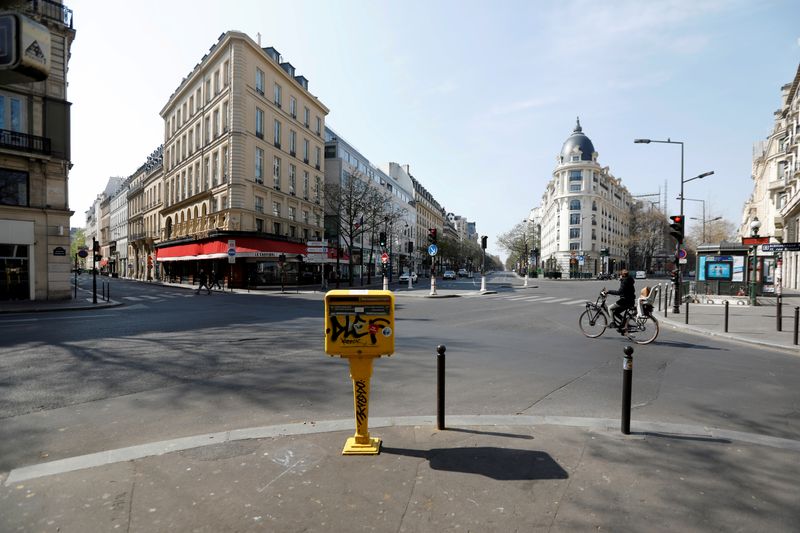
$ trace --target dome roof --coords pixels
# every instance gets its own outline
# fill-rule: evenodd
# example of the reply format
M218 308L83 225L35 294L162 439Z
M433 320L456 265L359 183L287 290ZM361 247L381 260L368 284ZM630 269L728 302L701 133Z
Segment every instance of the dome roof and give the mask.
M580 151L581 161L592 161L595 150L591 141L587 136L583 134L581 126L578 117L575 129L563 144L561 155L563 162L569 162L576 146Z

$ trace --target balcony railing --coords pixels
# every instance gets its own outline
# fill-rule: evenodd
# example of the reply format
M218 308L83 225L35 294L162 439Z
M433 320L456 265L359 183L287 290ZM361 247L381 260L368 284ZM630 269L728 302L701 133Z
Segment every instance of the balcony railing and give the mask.
M69 28L73 28L73 14L72 10L61 4L50 0L30 0L29 5L29 9L38 14L44 18L60 22Z
M0 147L6 148L10 148L22 151L31 152L35 152L47 155L51 155L51 139L3 129L0 129Z

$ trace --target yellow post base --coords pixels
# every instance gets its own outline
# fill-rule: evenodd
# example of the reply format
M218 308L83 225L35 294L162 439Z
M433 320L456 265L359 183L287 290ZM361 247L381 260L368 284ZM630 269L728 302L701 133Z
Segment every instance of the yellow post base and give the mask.
M347 439L342 452L343 455L376 455L380 453L381 439L377 438L369 438L367 443L357 443L357 437L354 436Z

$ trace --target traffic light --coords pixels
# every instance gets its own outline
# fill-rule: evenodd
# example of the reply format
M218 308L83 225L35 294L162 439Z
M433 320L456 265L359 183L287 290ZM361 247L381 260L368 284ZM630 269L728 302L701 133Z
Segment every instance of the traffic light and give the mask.
M95 239L93 239L93 250L95 253L99 253L100 251L100 242Z
M481 237L481 248L485 250L487 247L487 245L488 237L484 235L484 236Z
M414 252L414 248L413 241L408 241L407 244L407 253L411 254Z
M379 235L379 244L381 247L385 247L386 245L386 233L384 232L380 232Z
M673 221L670 225L670 233L671 237L675 238L678 244L682 244L684 240L684 217L680 215L674 215L669 218Z
M431 244L435 244L437 239L437 229L435 228L429 228L428 231L428 240Z

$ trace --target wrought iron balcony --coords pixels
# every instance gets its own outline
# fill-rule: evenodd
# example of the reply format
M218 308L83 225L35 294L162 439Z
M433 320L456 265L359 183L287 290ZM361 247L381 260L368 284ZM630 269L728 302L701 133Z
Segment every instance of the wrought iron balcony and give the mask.
M28 4L29 11L33 12L47 19L59 22L69 28L73 28L73 14L72 10L61 4L50 0L30 0Z
M47 155L51 155L51 142L49 138L41 137L4 129L0 129L0 147L5 148L11 148L17 150L28 152L35 152Z

